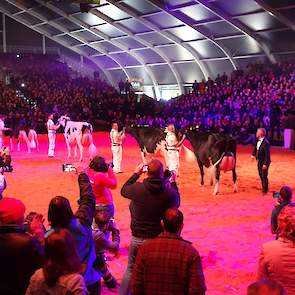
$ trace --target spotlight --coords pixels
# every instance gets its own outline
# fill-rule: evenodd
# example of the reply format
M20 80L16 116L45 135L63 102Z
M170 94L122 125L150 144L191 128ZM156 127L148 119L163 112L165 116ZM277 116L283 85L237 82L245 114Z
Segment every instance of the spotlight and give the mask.
M17 54L16 57L19 58L20 58L20 54Z
M21 83L21 87L24 88L25 87L25 83Z

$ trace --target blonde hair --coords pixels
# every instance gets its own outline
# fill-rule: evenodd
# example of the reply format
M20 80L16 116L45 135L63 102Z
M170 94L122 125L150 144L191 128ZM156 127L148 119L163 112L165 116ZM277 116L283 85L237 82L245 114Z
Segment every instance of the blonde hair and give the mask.
M278 217L278 223L279 237L295 241L295 234L294 236L295 230L295 207L293 206L285 206L281 211Z

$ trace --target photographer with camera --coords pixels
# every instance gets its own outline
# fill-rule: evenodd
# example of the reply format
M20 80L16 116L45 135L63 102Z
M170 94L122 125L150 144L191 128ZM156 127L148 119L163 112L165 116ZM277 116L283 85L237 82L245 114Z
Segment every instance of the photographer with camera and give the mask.
M273 208L271 218L271 230L273 234L278 234L277 232L278 226L278 222L277 220L280 213L283 208L288 205L295 206L295 203L292 203L292 190L291 188L287 186L283 186L280 191L281 192L275 193L274 192L273 197L278 199L277 205Z
M112 168L112 164L107 164L104 158L99 156L95 156L91 161L89 165L88 175L90 179L95 197L96 201L96 213L100 211L107 211L113 218L114 214L114 206L112 194L110 189L115 189L117 186L117 180Z
M129 206L131 214L131 228L132 234L128 257L128 265L120 287L119 294L121 295L129 294L131 276L138 249L143 244L146 239L151 239L157 237L163 230L161 224L165 211L169 208L175 207L179 207L180 203L180 197L176 181L176 172L164 172L163 164L158 160L154 159L149 162L147 169L147 177L141 182L136 182L144 172L145 165L141 164L135 169L134 173L123 186L121 190L121 194L123 197L131 200L130 206Z
M106 260L105 251L108 251L114 254L116 257L118 254L120 242L120 232L117 228L109 212L105 211L101 211L96 214L95 219L96 228L93 231L93 235L95 246L96 253L97 257L94 266L102 275L102 277L107 287L110 289L116 288L117 284L117 280L113 276L108 269L108 264L107 266ZM109 239L111 234L111 240Z

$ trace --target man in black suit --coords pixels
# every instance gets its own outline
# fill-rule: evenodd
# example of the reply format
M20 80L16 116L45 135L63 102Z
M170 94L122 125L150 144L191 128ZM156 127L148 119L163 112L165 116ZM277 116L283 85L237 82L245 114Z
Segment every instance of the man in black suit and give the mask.
M268 170L271 162L270 155L270 144L268 140L266 138L266 130L263 128L259 128L256 133L257 141L252 154L252 158L256 158L258 162L258 169L259 175L261 179L262 185L262 192L265 196L268 192Z

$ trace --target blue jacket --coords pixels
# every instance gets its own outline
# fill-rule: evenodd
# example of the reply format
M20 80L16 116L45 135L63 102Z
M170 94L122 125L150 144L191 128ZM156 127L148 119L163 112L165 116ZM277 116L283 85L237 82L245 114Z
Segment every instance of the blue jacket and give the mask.
M82 262L82 263L86 265L86 269L84 273L84 279L87 286L94 284L100 280L101 274L96 271L93 267L94 262L96 258L93 236L91 227L95 212L95 197L93 193L92 188L88 176L84 173L80 174L78 179L80 191L79 207L74 217L69 224L67 228L71 233L76 241L77 250Z

